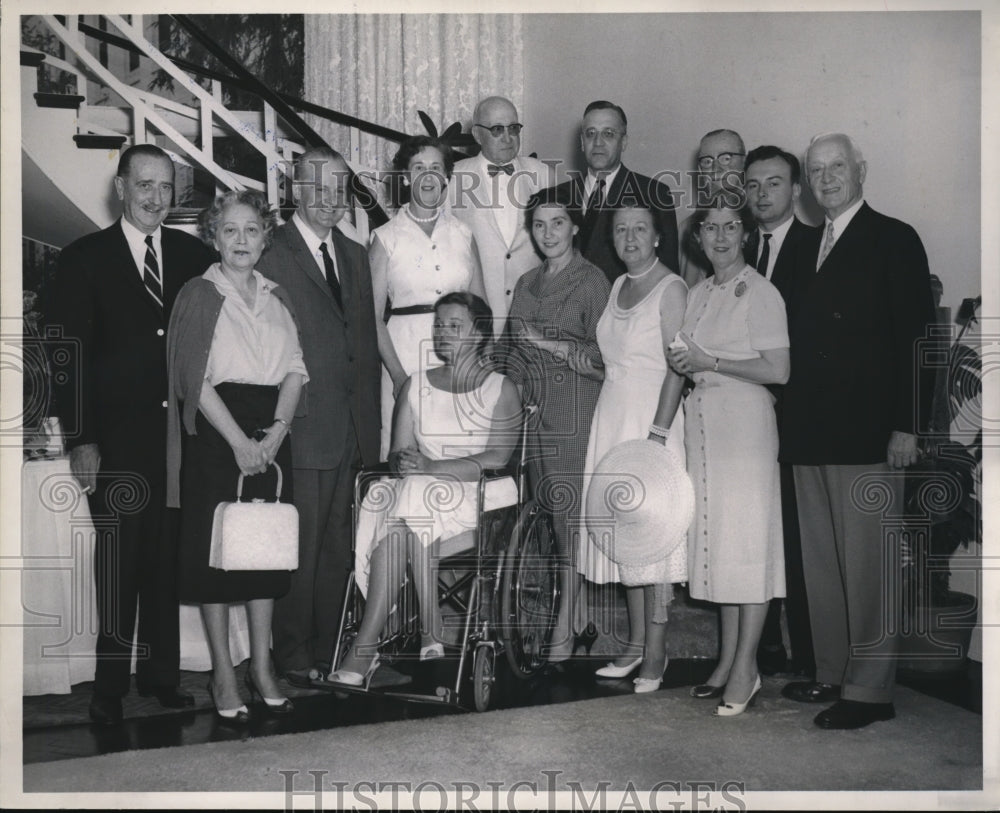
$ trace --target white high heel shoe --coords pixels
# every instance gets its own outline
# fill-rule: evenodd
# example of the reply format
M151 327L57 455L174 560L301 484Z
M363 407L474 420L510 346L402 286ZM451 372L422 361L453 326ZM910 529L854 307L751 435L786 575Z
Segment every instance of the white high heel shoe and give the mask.
M664 665L663 672L659 678L649 678L637 677L633 679L634 687L634 693L645 693L657 691L660 687L669 663L669 658L667 658Z
M756 678L754 686L746 702L740 703L727 703L721 699L719 704L715 709L716 716L736 716L743 713L748 707L753 706L762 686L759 674Z
M327 678L327 682L332 683L338 683L345 686L356 687L364 686L378 668L379 662L379 656L377 653L372 659L366 672L362 673L344 669L339 669L331 673Z
M614 662L610 662L605 666L598 669L594 672L595 677L602 678L624 678L630 675L637 668L641 665L643 658L641 654L633 661L621 667L615 666Z

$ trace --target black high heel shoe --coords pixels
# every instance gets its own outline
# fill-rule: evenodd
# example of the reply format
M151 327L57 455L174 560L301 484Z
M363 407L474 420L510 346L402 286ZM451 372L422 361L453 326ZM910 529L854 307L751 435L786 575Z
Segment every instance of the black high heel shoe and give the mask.
M582 632L574 635L573 654L582 647L585 651L585 655L589 656L592 648L598 637L598 632L595 623L590 621Z
M207 685L207 690L210 698L213 704L215 715L223 722L232 725L245 725L249 723L249 712L246 706L242 705L233 709L222 709L218 707L214 696L214 692L211 679L210 679Z
M256 696L264 704L268 712L277 715L288 715L294 713L294 704L286 697L275 699L264 696L253 680L251 671L248 669L245 675L244 681L251 696L251 702Z

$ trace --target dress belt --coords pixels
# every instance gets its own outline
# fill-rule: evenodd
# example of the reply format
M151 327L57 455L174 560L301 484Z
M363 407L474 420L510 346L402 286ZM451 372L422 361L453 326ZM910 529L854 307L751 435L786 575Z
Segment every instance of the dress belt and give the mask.
M430 314L435 312L435 305L415 305L413 306L398 308L393 308L389 310L389 316L400 316L424 314Z

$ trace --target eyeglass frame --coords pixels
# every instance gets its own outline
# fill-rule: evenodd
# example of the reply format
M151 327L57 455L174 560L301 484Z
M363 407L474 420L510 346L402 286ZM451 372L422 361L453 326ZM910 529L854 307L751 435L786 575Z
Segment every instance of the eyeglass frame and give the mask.
M743 221L738 219L719 224L715 223L708 223L704 222L699 225L699 232L708 237L714 237L721 225L724 234L731 236L737 233L737 227L743 226Z
M722 168L728 168L731 164L734 157L746 157L746 152L724 151L714 155L699 155L697 159L697 164L700 169L706 169L711 168L713 162L717 162ZM724 164L720 159L724 156L729 156Z
M599 133L604 141L614 141L617 137L626 135L626 130L620 130L613 128L587 128L581 131L581 135L584 140L589 141L594 141ZM592 135L588 135L588 132L592 132Z
M508 125L498 124L488 126L477 123L473 123L472 127L478 127L487 131L495 138L501 138L505 133L514 137L518 137L525 126L521 123L516 122Z

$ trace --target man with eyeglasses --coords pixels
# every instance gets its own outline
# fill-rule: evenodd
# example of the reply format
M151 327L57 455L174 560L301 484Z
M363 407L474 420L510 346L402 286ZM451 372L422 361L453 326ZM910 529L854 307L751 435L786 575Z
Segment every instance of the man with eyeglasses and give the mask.
M580 147L587 165L587 174L582 177L578 174L558 187L556 192L581 205L584 210L584 221L578 236L580 250L584 257L601 268L611 282L626 272L626 267L615 251L611 231L613 212L624 205L638 202L650 208L654 215L661 235L656 253L661 261L672 270L678 270L677 224L672 193L666 184L628 169L620 160L628 144L626 115L621 107L609 101L599 100L590 103L586 108L580 132Z
M713 195L723 189L730 190L737 195L743 190L743 174L746 151L743 140L737 131L729 129L716 129L705 134L701 139L696 159L696 171L693 177L693 195L695 208L706 205ZM681 224L680 274L691 288L711 273L711 267L704 265L698 252L692 251L694 235L690 235L689 218Z
M782 694L798 702L834 703L813 719L823 729L854 729L896 716L892 701L899 608L892 579L898 572L898 545L893 526L899 524L903 469L918 460L917 433L930 412L931 382L920 371L920 346L934 317L927 256L913 227L874 211L863 199L867 164L851 138L836 132L815 137L807 150L805 167L811 191L825 213L824 224L813 231L798 263L789 316L792 373L784 389L780 427L781 460L793 465L805 577L816 662L816 681L788 683Z
M797 157L775 146L765 145L750 151L745 158L745 189L747 201L759 227L749 236L744 252L747 263L775 285L788 305L791 300L791 290L798 254L807 242L812 230L795 216L795 210L801 194L801 169ZM804 677L812 677L815 669L802 565L802 558L792 466L781 463L780 474L786 591L786 598L771 600L757 652L758 669L765 675L787 672ZM784 604L792 656L790 663L784 646L781 625L781 605ZM780 419L781 386L774 390Z
M502 330L512 298L515 284L521 276L541 263L524 222L524 210L530 197L536 192L554 183L553 169L535 158L519 156L521 127L515 106L504 97L492 96L478 102L473 117L472 136L482 149L479 155L456 162L449 188L449 203L454 214L472 229L480 257L487 299L494 316L494 330L497 335Z
M258 271L284 287L295 308L302 349L310 380L303 392L305 414L294 418L291 429L293 501L299 513L299 568L292 573L290 591L275 602L272 624L274 659L278 674L293 685L309 686L311 677L328 672L347 579L351 566L353 484L359 467L378 463L380 439L380 368L375 327L375 311L367 248L344 235L338 227L351 204L350 169L341 155L329 147L317 147L299 156L293 168L293 193L297 208L291 218L274 232L272 243L259 260Z

